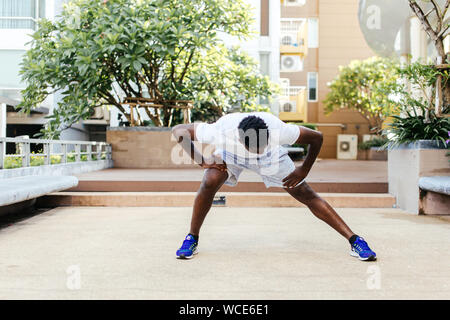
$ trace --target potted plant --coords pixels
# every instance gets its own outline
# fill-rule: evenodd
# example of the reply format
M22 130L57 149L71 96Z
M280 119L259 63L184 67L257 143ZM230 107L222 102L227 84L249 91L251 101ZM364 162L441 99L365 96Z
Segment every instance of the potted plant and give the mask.
M422 7L417 0L408 0L413 12L421 22L422 26L435 48L436 56L433 64L423 64L419 61L397 69L397 73L409 84L409 88L404 89L397 92L400 106L399 112L391 118L385 133L389 140L388 145L388 170L389 192L397 197L397 206L409 212L419 214L419 192L418 181L421 176L450 175L450 167L445 156L448 146L448 132L450 128L450 118L442 116L450 111L449 61L444 49L444 40L448 35L449 28L446 17L449 6L448 0L440 7L436 1L424 3L426 7Z
M389 140L383 136L379 136L367 141L363 142L358 145L358 160L370 160L387 161L387 151L384 147Z
M392 116L392 120L387 126L385 133L389 141L386 146L388 147L388 170L389 192L397 197L397 206L414 214L419 214L419 192L418 181L421 176L450 175L450 167L445 156L448 146L448 132L450 128L450 118L437 115L433 103L436 92L435 84L437 77L441 77L443 85L448 85L449 75L430 65L426 65L416 62L398 71L409 81L415 93L403 92L400 104L401 108L399 114ZM417 94L420 90L423 94Z
M423 114L418 114L414 107L412 112L407 109L405 117L395 116L387 131L390 142L388 153L388 170L389 192L397 197L397 205L404 210L414 213L419 213L419 194L418 181L421 176L450 175L450 166L445 156L448 146L445 140L448 134L450 127L450 118L441 117L437 117L432 110L428 110L428 118L424 114L427 110L423 108L419 108Z

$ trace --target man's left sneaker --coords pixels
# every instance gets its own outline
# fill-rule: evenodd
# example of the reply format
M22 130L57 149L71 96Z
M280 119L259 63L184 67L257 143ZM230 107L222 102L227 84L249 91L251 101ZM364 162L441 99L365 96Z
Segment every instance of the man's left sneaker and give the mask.
M189 259L193 257L194 255L198 253L198 243L191 234L188 234L183 242L182 246L177 250L176 255L178 259Z
M377 259L376 257L376 253L370 249L366 241L361 237L357 237L353 244L351 246L350 256L357 257L360 259L358 260L367 261L373 261Z

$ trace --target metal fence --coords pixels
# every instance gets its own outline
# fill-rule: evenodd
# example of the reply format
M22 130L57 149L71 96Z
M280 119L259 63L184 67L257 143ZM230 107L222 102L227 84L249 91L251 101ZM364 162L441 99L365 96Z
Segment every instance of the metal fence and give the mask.
M112 149L110 144L103 142L81 141L47 140L39 139L11 138L0 138L0 169L3 169L6 158L21 158L21 167L30 167L31 157L41 157L44 161L43 165L48 165L52 164L52 156L59 156L61 160L57 163L82 162L82 156L86 154L86 161L92 161L107 160L111 159L111 155ZM6 154L6 143L15 143L17 152L14 154ZM42 153L31 153L31 144L42 145ZM74 161L68 161L69 157L74 159Z

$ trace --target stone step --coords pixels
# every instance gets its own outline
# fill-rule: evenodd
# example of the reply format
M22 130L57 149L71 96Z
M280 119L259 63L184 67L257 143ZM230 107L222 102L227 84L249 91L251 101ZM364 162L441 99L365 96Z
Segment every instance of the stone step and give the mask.
M78 206L98 206L121 207L189 207L193 204L196 192L58 192L49 194L38 199L37 205L39 207ZM286 193L252 192L218 192L216 196L216 204L228 207L305 207L300 203ZM395 198L388 194L362 193L319 193L332 206L338 208L392 208L395 204Z
M91 180L83 180L83 178L79 178L79 185L69 190L76 192L196 192L200 185L200 181L177 181L125 180L103 180L99 179ZM307 182L316 192L325 193L388 193L388 182L341 182L319 181ZM220 192L271 192L284 193L284 190L280 188L269 188L268 190L262 182L240 181L236 187L222 186Z

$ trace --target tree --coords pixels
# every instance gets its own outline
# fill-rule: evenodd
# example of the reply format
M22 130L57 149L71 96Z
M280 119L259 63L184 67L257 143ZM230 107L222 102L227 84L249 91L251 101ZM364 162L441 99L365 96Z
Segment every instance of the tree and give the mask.
M29 112L53 92L62 91L63 97L55 110L47 127L44 131L47 136L53 136L66 127L91 115L94 107L106 105L117 107L129 122L131 116L122 103L124 97L151 98L164 107L160 109L144 109L155 126L169 126L173 123L174 111L170 100L194 100L197 108L215 108L219 113L236 102L238 94L247 97L249 104L259 96L271 96L272 88L268 79L255 72L247 56L235 49L226 49L218 37L218 31L242 38L250 37L251 11L243 0L75 0L66 5L60 18L54 22L43 20L34 34L30 49L25 56L21 72L27 88L22 92L23 100L19 107L25 112Z
M348 66L340 67L338 76L330 83L330 91L324 101L326 112L329 113L337 109L346 108L358 111L368 122L371 130L375 132L379 132L386 117L394 113L397 105L395 93L400 91L399 77L396 71L397 63L392 60L377 57L373 57L362 61L357 60L352 61Z
M424 29L428 36L432 41L436 49L438 57L440 57L437 62L438 65L449 64L444 45L444 39L450 35L450 27L449 18L447 15L450 5L450 0L445 0L444 6L439 6L438 2L444 2L435 0L423 1L419 1L423 3L431 3L431 8L425 13L422 8L416 0L408 0L411 8L420 21ZM450 106L450 87L446 82L442 86L443 78L444 77L438 76L436 81L433 85L437 90L436 94L438 98L436 101L436 113L439 114L441 110L448 110ZM443 71L448 77L449 71L448 65ZM437 66L435 67L438 69L441 67Z
M257 104L259 96L269 97L277 91L276 85L271 83L268 77L260 74L257 62L237 47L226 48L223 44L218 44L203 58L202 63L196 63L192 70L190 81L186 84L189 92L195 92L192 98L195 102L196 107L193 112L193 119L204 121L215 121L226 111L238 106L245 112L259 110L269 111Z

